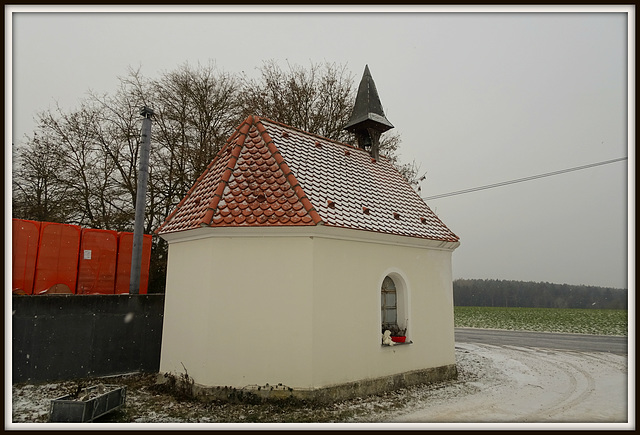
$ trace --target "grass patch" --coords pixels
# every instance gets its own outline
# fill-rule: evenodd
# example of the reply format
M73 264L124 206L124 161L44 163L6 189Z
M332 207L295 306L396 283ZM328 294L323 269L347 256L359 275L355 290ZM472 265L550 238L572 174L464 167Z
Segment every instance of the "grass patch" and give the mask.
M575 333L601 335L627 336L628 330L628 323L627 310L571 309L540 308L468 307L454 307L455 327L462 327L547 332Z

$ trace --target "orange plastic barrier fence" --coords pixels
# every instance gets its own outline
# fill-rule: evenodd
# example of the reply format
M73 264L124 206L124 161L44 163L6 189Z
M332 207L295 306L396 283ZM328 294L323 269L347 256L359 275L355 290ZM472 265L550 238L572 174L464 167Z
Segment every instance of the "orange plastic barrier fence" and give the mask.
M75 293L78 268L78 258L81 236L81 230L79 226L66 224L43 222L40 229L40 236L33 294L54 293Z
M32 294L34 281L39 241L40 223L34 221L17 219L13 219L12 226L12 292L16 294Z
M84 228L82 232L81 246L79 256L78 276L76 290L76 294L114 294L118 246L118 234L114 231Z
M119 232L118 262L117 266L115 292L117 294L128 293L129 289L133 241L133 232ZM148 289L150 258L152 243L152 235L143 235L143 240L142 261L140 283L139 294L146 294Z
M39 222L14 218L12 224L12 293L26 295L63 293L78 294L116 294L129 293L129 286L133 240L133 233L84 228L74 225L46 222ZM148 290L152 235L143 235L143 246L140 285L139 294L147 294Z

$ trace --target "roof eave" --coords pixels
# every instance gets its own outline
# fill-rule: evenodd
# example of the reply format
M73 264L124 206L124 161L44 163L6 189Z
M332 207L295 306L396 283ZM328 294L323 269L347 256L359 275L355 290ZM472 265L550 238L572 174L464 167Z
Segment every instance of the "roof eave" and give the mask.
M160 236L170 244L180 242L219 237L237 237L241 238L260 237L322 237L331 239L399 246L418 247L452 252L460 246L460 242L434 239L369 231L324 225L300 225L296 226L237 226L215 227L204 227L162 234Z
M364 128L374 128L382 133L395 127L384 117L374 113L369 113L351 121L345 125L344 130L352 132Z

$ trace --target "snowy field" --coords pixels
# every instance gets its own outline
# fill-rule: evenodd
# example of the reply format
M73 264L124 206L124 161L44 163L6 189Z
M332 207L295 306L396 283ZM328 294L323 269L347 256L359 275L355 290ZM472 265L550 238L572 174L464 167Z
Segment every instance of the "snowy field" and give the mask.
M279 404L206 404L177 398L154 387L154 375L135 375L83 382L127 384L126 407L106 416L99 422L70 427L113 428L112 422L126 423L117 428L199 429L228 427L233 428L274 428L260 423L294 423L304 428L326 427L321 423L330 423L329 428L343 427L348 429L393 427L401 429L452 427L475 429L498 427L535 427L567 429L585 428L594 429L627 429L635 427L635 402L629 406L627 385L628 369L627 357L608 353L589 353L457 343L456 348L457 363L460 374L458 381L428 386L415 387L381 395L363 398L322 406ZM70 425L42 424L48 420L50 401L77 388L78 382L69 381L37 385L21 384L13 386L11 416L6 408L5 421L13 421L8 427L18 429L60 429Z
M477 307L455 306L455 327L493 329L517 331L530 331L621 336L628 336L628 310L595 309L526 308L520 307Z

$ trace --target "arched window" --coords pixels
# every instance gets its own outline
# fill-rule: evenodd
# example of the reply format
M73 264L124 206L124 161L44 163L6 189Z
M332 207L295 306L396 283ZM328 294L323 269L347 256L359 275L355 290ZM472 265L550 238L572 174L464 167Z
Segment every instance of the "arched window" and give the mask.
M389 330L393 331L398 328L398 307L396 286L392 278L386 276L383 281L381 289L381 308L382 330Z
M392 341L399 343L411 343L411 341L407 341L409 318L409 296L407 283L405 278L397 271L389 271L382 281L381 288L381 331L384 337L385 331L390 331Z

